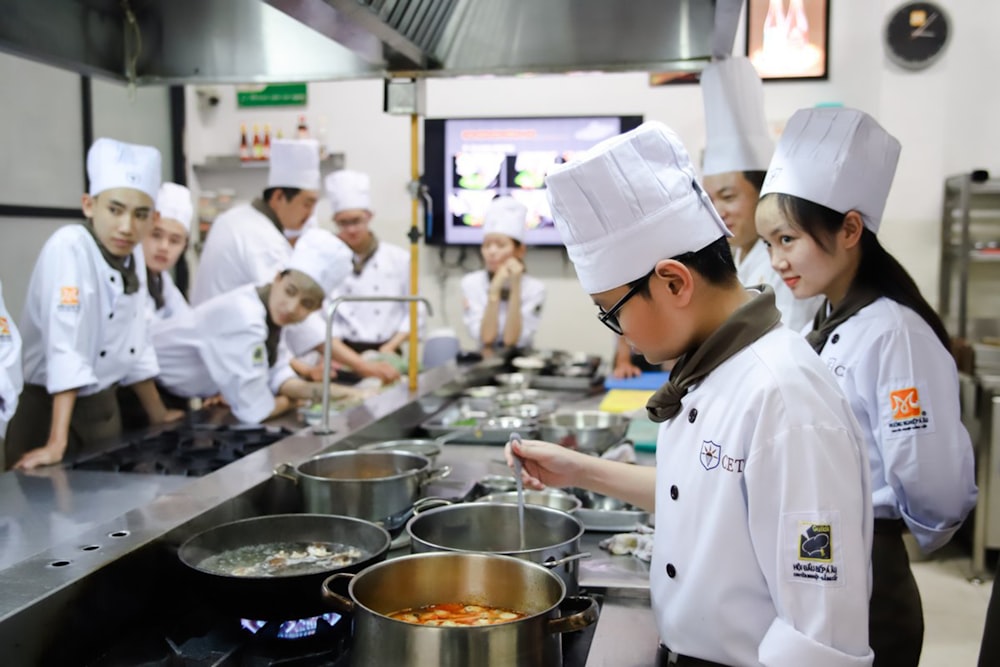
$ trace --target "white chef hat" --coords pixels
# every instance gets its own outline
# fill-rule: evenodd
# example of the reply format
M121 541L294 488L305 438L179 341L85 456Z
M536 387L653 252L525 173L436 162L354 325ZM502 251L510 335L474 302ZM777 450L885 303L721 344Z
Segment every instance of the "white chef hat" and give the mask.
M318 228L307 229L298 239L286 267L306 274L319 284L325 294L328 294L342 282L352 270L352 252L348 246L329 231Z
M89 194L95 196L107 190L115 188L128 188L138 190L150 196L155 202L161 181L161 156L159 151L153 147L122 142L107 138L98 138L87 151L87 172L90 183Z
M272 142L270 153L270 165L267 188L292 188L310 190L320 190L320 151L318 141L310 139L291 140L287 139L279 139Z
M503 196L493 199L489 204L484 215L483 229L484 235L493 233L505 235L519 242L524 242L528 209L525 205L509 196Z
M706 144L703 162L703 175L711 175L741 171L766 171L774 150L774 142L769 133L764 111L763 86L759 76L750 61L742 56L709 63L700 75L706 122Z
M370 180L368 175L357 171L342 169L329 174L325 180L325 189L331 205L331 211L334 216L340 211L356 209L371 210L370 191Z
M790 118L780 139L760 194L781 193L795 196L843 213L853 210L860 212L865 226L877 233L896 168L901 147L899 142L866 113L850 108L814 108L799 110Z
M553 218L583 287L591 295L624 285L645 275L661 260L700 250L720 238L731 235L696 178L689 156L679 138L671 129L659 122L647 122L634 130L598 143L579 158L556 169L546 179Z
M183 225L186 231L190 232L193 213L193 204L190 190L186 187L172 182L164 182L160 187L156 200L156 209L162 218L174 220Z

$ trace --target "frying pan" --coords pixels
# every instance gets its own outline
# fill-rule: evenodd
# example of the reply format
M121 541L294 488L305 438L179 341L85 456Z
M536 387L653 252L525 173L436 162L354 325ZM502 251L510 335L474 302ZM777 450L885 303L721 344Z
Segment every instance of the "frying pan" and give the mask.
M390 545L390 536L386 530L368 521L343 516L312 514L285 514L257 517L219 525L196 535L184 542L177 553L190 574L190 581L199 596L223 612L254 620L291 620L314 616L330 611L322 601L321 584L329 575L337 573L355 573L385 559ZM271 577L244 577L214 573L201 568L200 564L213 555L246 546L280 542L324 542L356 547L364 553L361 559L349 565L305 574Z

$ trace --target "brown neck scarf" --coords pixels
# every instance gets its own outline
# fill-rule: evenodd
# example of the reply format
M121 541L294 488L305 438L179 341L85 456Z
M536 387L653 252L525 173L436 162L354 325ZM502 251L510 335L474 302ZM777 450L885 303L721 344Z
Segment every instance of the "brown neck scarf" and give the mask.
M377 238L374 233L370 233L368 241L364 248L360 251L355 253L352 259L353 267L353 271L355 275L360 275L368 261L373 257L377 250L379 243Z
M165 300L163 290L163 283L162 274L158 272L154 272L147 268L147 285L148 291L155 304L155 309L159 310L165 306Z
M251 206L260 213L269 219L274 225L278 231L284 234L284 229L274 210L262 199L258 198L252 201Z
M648 417L655 422L664 422L675 416L682 409L681 400L692 386L707 376L721 364L780 324L781 315L775 306L774 293L769 286L760 286L760 294L744 305L735 310L731 316L696 349L682 356L671 371L670 378L647 402Z
M105 247L98 238L94 229L92 221L88 219L82 223L93 239L106 263L118 271L123 280L124 292L127 295L133 294L138 291L140 285L138 275L135 268L135 261L134 257L131 253L125 257L119 257L114 255L109 251Z
M265 343L269 367L273 366L277 360L277 350L280 337L281 328L272 321L268 307L271 285L267 284L258 288L257 293L264 306L266 315L266 324L268 334Z
M826 300L818 311L814 319L812 331L806 337L807 341L818 354L822 351L830 334L839 326L852 317L858 312L878 299L880 295L870 288L862 286L852 286L843 300L834 308L830 310L830 302Z

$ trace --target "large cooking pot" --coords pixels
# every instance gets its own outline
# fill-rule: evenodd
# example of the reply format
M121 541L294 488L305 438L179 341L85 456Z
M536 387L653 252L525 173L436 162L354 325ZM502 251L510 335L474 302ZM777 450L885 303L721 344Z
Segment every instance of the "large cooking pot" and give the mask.
M356 574L335 574L323 582L323 596L341 613L354 615L351 664L356 667L413 666L466 667L470 665L516 665L520 667L560 667L562 663L561 633L579 630L597 621L598 604L590 597L566 598L563 581L543 567L514 558L486 554L432 553L406 556L381 563ZM499 625L475 627L427 627L393 619L387 615L400 610L450 602L481 604L527 613L528 617ZM349 578L348 599L332 590L334 583Z
M369 522L349 517L307 514L284 514L246 519L213 527L192 537L183 543L178 552L179 559L190 571L192 584L206 602L238 617L259 620L284 620L310 617L326 612L319 586L330 574L340 572L356 572L385 559L390 545L390 537L386 530ZM330 543L356 547L363 552L363 558L351 564L312 573L287 576L249 577L219 574L202 568L202 563L209 557L246 546L289 542L294 543L307 542Z
M306 512L345 515L372 521L386 521L392 517L405 516L420 497L422 488L431 481L445 477L450 473L450 466L432 469L428 457L400 451L344 451L323 455L310 459L294 467L283 463L274 473L298 483Z
M541 439L589 454L600 455L624 438L629 428L630 418L626 415L595 411L576 411L549 415L539 420L539 433Z
M581 498L562 490L549 488L542 490L523 490L523 501L528 504L544 506L570 513L574 512L582 506ZM503 503L518 503L518 491L505 491L487 494L478 498L474 502Z
M561 511L538 505L524 505L524 549L520 542L518 508L517 504L467 503L435 508L422 512L408 521L406 528L411 540L411 550L415 553L438 551L482 552L508 555L545 566L561 577L570 595L578 591L579 558L589 557L589 553L581 552L580 544L584 529L581 523L571 515Z

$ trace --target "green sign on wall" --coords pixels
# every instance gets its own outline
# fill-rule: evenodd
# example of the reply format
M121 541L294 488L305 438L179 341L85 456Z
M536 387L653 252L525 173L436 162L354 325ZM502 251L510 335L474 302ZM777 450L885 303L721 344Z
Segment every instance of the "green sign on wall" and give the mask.
M237 91L237 99L238 107L285 106L304 106L307 102L307 85L304 81L300 83L289 83L271 84L256 86L240 86Z

